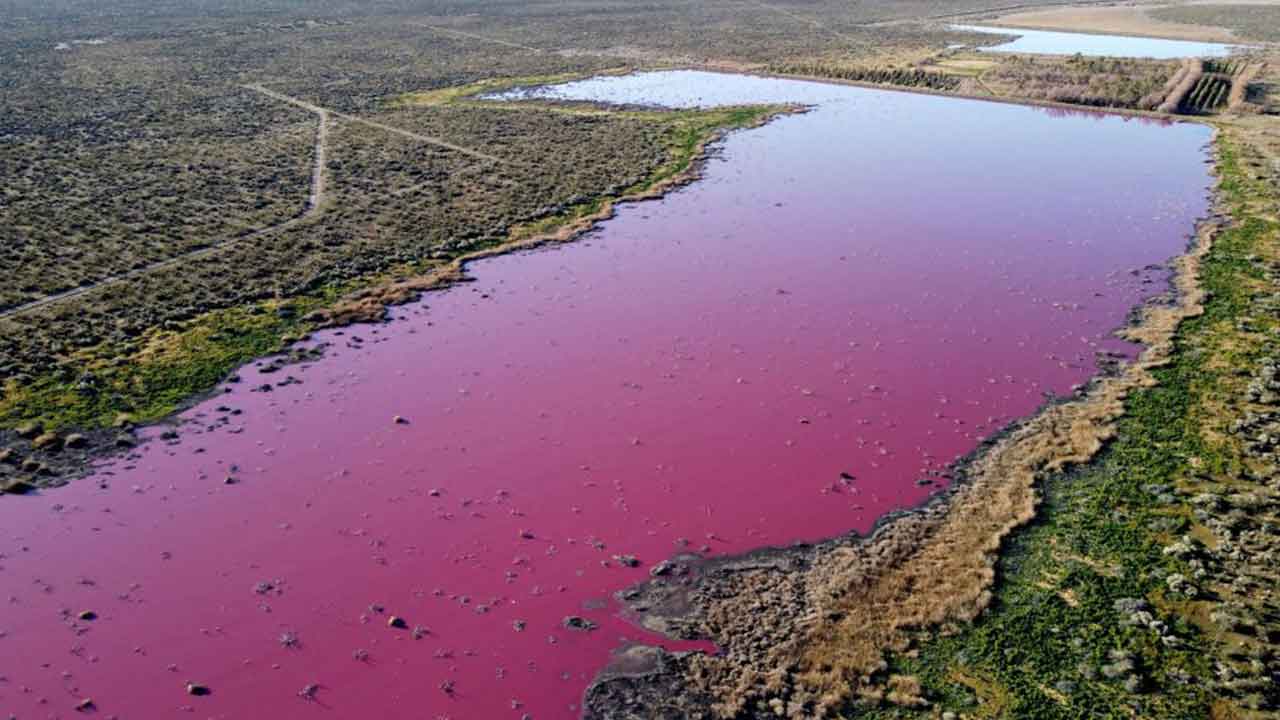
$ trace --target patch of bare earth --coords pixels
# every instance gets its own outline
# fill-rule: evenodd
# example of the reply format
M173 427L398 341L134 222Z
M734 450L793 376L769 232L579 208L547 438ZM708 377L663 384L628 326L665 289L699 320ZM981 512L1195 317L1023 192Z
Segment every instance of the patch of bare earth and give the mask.
M998 17L990 22L995 25L1035 29L1143 36L1214 42L1230 42L1241 40L1231 30L1207 25L1188 24L1162 20L1151 16L1147 11L1170 6L1166 5L1115 5L1085 7L1071 6L1018 12Z

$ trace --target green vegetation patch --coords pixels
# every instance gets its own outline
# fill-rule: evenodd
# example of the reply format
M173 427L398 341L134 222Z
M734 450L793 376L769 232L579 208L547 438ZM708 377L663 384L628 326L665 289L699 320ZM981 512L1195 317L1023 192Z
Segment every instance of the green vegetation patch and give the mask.
M1203 315L1186 321L1179 330L1173 363L1155 371L1159 384L1131 395L1116 439L1098 460L1086 467L1043 480L1044 501L1037 522L1015 534L1002 556L993 606L974 624L920 635L918 647L892 657L889 673L917 677L933 707L925 710L888 706L872 710L871 717L935 716L938 711L969 717L1066 718L1201 718L1224 709L1213 685L1222 653L1205 598L1217 595L1183 554L1168 550L1186 535L1201 536L1189 489L1199 478L1240 476L1246 469L1241 447L1227 435L1223 399L1244 392L1240 368L1254 367L1264 350L1261 334L1274 334L1280 323L1275 316L1251 318L1249 335L1238 332L1239 320L1250 311L1254 285L1264 278L1254 255L1278 236L1276 223L1247 216L1246 205L1268 189L1243 174L1237 146L1223 135L1219 139L1221 191L1236 215L1234 225L1220 233L1202 267L1201 280L1210 294Z
M622 197L639 194L658 186L686 171L697 158L704 145L720 133L754 126L790 109L782 105L762 105L720 108L707 110L685 110L665 112L639 111L617 111L625 116L659 121L667 124L666 141L669 154L668 160L657 167L644 181L627 188L620 193ZM594 198L587 201L575 204L557 214L518 226L512 231L512 239L517 240L552 232L558 227L571 224L600 212L607 198ZM578 110L561 108L553 105L549 109L560 112L576 112Z
M176 411L190 399L211 390L235 368L258 357L281 351L287 343L311 329L301 316L325 304L326 296L300 296L283 303L275 301L208 313L178 330L153 330L136 342L127 345L105 344L81 353L57 370L26 383L11 380L0 402L0 427L13 428L34 419L50 430L105 428L123 419L137 423L156 421Z

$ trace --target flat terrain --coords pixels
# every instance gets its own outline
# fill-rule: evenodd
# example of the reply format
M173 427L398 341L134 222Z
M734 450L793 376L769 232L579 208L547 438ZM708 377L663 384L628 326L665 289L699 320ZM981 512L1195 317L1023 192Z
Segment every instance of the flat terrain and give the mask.
M761 72L1047 106L1057 113L1099 107L1164 121L1198 121L1215 127L1216 209L1145 338L1156 353L1026 426L1030 444L976 457L969 494L887 531L888 545L845 537L767 559L735 558L691 576L672 621L683 632L741 650L722 658L665 658L647 681L628 676L596 686L587 709L594 717L633 718L627 702L723 717L811 717L818 711L886 717L1277 717L1280 685L1277 511L1280 483L1277 357L1280 225L1280 4L1269 2L1059 6L1054 2L769 0L533 1L395 0L370 6L337 0L103 2L16 0L0 10L0 357L0 489L17 494L74 480L92 459L134 447L136 428L164 420L212 390L241 364L276 353L325 326L381 318L385 305L459 279L462 260L544 238L568 239L622 198L660 189L696 166L702 146L722 132L759 122L781 107L686 111L536 101L514 108L483 100L484 91L626 70L691 66ZM997 56L972 49L999 38L947 30L949 20L990 21L1027 27L1262 43L1251 56L1211 62Z
M1147 36L1189 40L1221 42L1242 41L1241 37L1230 29L1215 25L1163 19L1157 11L1172 7L1167 5L1123 4L1095 7L1068 6L1018 12L996 16L989 21L993 25L1039 29Z
M1280 3L1260 1L1220 4L1196 3L1159 9L1151 14L1159 20L1193 24L1214 25L1228 28L1240 38L1253 41L1280 42Z

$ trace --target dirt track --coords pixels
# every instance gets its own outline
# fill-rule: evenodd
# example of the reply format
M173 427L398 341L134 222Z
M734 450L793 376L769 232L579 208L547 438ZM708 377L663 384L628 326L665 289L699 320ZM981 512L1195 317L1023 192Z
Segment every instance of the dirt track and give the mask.
M451 143L439 138L421 134L318 106L303 100L286 95L269 89L260 84L245 85L244 87L280 101L292 104L322 115L327 114L350 122L359 123L421 142L445 148L479 159L502 164L509 164L506 160L483 152Z
M241 87L307 110L317 115L318 121L311 186L305 208L301 214L284 222L264 228L124 273L108 277L89 284L0 311L0 319L18 316L109 286L212 254L233 245L292 227L317 215L323 208L327 183L328 132L333 118L366 125L413 140L446 148L486 162L510 165L510 161L476 150L457 145L440 139L324 108L269 89L259 83Z
M15 317L125 281L213 254L230 246L289 228L310 219L320 212L325 198L328 133L330 118L327 109L309 108L318 115L318 123L311 186L305 208L302 213L286 221L235 237L155 263L102 279L92 283L0 311L0 319Z

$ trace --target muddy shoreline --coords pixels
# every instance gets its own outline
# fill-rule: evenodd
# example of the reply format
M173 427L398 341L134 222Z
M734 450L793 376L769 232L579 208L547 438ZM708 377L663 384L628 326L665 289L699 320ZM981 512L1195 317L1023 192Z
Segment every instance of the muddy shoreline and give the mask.
M621 650L585 693L583 716L591 720L628 720L659 717L826 717L843 711L859 699L914 705L921 699L886 675L883 651L907 648L906 631L974 620L989 605L998 554L1008 534L1035 519L1042 476L1092 462L1113 434L1128 392L1154 383L1150 371L1170 360L1177 326L1203 311L1198 269L1217 232L1231 221L1215 182L1209 215L1197 222L1195 236L1186 253L1171 260L1170 290L1133 309L1130 324L1115 333L1145 346L1138 358L1114 371L1096 375L1072 397L1053 399L1031 416L1006 427L947 470L953 483L918 507L882 516L867 535L852 533L817 543L763 548L740 555L710 559L682 554L655 568L654 577L617 595L632 618L644 627L680 639L712 640L722 651L715 656L633 647ZM1001 512L981 513L983 504ZM946 556L964 555L959 563Z

